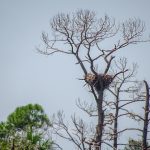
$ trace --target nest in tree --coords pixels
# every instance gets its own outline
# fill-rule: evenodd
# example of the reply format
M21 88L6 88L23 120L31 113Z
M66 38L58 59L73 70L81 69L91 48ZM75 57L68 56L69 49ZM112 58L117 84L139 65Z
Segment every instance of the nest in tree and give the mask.
M89 85L94 86L97 91L104 90L110 85L113 79L114 78L110 75L106 74L100 74L96 75L89 73L85 76L85 80Z

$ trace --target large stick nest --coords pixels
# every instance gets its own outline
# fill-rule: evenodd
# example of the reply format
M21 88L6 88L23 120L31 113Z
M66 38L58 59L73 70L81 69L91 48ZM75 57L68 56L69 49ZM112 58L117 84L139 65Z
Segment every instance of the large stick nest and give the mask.
M94 86L97 91L106 90L104 89L108 88L111 83L113 79L114 78L110 75L106 74L101 74L95 75L91 73L89 73L85 76L85 80L89 85Z

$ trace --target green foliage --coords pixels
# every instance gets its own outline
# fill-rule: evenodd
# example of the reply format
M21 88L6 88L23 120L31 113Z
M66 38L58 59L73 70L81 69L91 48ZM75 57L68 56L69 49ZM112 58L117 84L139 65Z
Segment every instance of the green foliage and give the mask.
M0 125L0 149L3 150L8 150L12 149L19 150L46 150L51 149L52 145L52 142L48 136L44 136L48 133L48 130L51 125L50 121L49 120L42 107L43 106L41 106L37 104L33 105L34 104L28 104L28 105L16 108L16 110L8 116L7 121L5 122L1 122Z
M131 139L129 139L128 146L125 147L124 150L142 150L142 141L138 141Z
M8 116L8 123L14 125L16 129L23 129L28 126L29 126L29 125L33 127L40 128L45 124L50 125L49 120L47 116L44 112L43 108L40 105L36 104L34 105L30 104L26 105L28 106L24 106L16 108L15 112L14 112Z

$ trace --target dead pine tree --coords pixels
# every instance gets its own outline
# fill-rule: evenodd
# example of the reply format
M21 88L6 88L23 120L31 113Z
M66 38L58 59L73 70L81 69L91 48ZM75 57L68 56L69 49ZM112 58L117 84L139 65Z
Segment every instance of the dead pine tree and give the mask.
M150 132L149 128L150 122L149 124L150 120L149 116L150 112L150 95L149 91L150 89L148 84L147 81L144 80L143 82L144 84L144 89L142 83L141 86L140 91L139 89L136 95L137 95L137 96L135 100L137 100L137 102L140 102L139 105L143 105L142 110L143 113L139 114L137 113L139 112L134 113L136 112L129 113L128 116L132 118L133 120L138 122L138 123L140 122L142 126L134 128L133 127L126 130L135 130L139 131L137 132L141 139L140 138L138 142L138 140L134 143L128 143L131 144L127 146L131 146L136 147L142 150L148 150L150 148L149 144L148 133Z
M131 114L131 113L126 107L126 106L132 104L130 103L138 102L137 98L136 100L129 98L131 95L130 93L132 92L133 94L133 87L131 88L129 87L133 84L130 84L130 80L135 76L136 69L136 65L134 63L132 69L128 70L128 72L125 72L124 70L126 70L128 66L127 65L127 59L125 58L120 58L119 61L115 61L116 66L115 64L117 70L122 71L123 69L123 72L123 73L118 76L113 83L113 87L111 87L110 86L109 91L112 95L111 98L111 100L113 96L115 100L108 102L108 107L109 105L110 109L114 109L114 111L110 111L111 113L109 114L108 113L109 119L106 120L112 123L110 124L113 124L113 127L109 127L110 129L110 134L108 134L110 139L113 141L113 149L116 150L118 149L118 146L120 142L118 144L118 139L120 134L126 131L125 129L120 130L119 128L118 130L119 119L122 117L126 117L126 116ZM124 90L128 93L124 94L123 95ZM124 98L123 100L124 95L126 95L126 99Z
M147 82L147 81L144 80L144 82L146 90L145 102L144 113L144 118L143 133L142 142L143 146L142 144L143 150L146 150L148 147L147 143L148 143L147 135L149 131L150 132L148 129L149 124L150 120L149 118L150 108L150 93L149 92L150 88Z
M87 10L79 10L74 13L70 14L61 13L53 17L50 24L52 31L52 38L49 38L48 34L42 32L42 39L44 44L44 48L38 48L39 52L45 55L51 55L55 53L60 53L70 55L74 57L81 68L82 69L84 78L83 79L90 89L90 91L94 98L97 106L97 120L96 135L94 140L95 142L95 150L101 150L102 145L102 141L104 129L103 122L104 124L105 113L103 109L103 104L104 92L118 75L123 73L128 70L123 70L114 74L109 74L110 67L115 57L115 53L121 49L128 47L128 45L136 44L143 41L141 38L144 31L144 24L141 20L137 19L130 19L118 25L115 20L110 18L106 15L98 19L95 12ZM104 48L102 43L113 41L114 39L114 45Z
M137 94L138 100L139 98L141 102L142 100L143 106L142 108L143 112L141 115L136 113L131 113L130 115L132 118L134 120L142 123L142 128L137 128L137 129L139 132L139 134L141 137L140 143L136 143L139 144L141 149L144 150L148 150L148 148L150 148L149 144L148 133L150 132L149 128L150 122L149 113L150 115L150 91L149 93L150 88L146 80L142 81L144 82L144 91L138 92ZM138 145L137 146L138 148Z
M142 143L142 150L147 150L149 148L148 143L148 134L150 131L148 127L149 127L150 121L149 115L150 113L150 91L149 93L150 88L147 82L148 81L143 80L145 81L143 81L145 86L145 91L144 93L146 94L142 95L141 93L141 96L143 96L145 105L143 108L143 114L145 115L141 116L137 114L135 115L140 118L140 119L143 123L143 129L141 130L142 134L142 141L141 139Z
M116 150L118 149L118 146L122 145L126 145L125 143L121 143L119 139L120 138L123 136L121 135L125 133L128 131L133 131L137 132L141 129L136 128L133 126L122 128L118 128L119 123L120 124L119 120L122 118L124 119L128 119L130 121L132 121L132 117L135 116L130 107L133 106L137 105L141 105L141 102L142 104L144 100L138 96L135 97L136 93L138 93L138 92L140 88L136 85L141 81L134 81L135 74L137 70L137 65L133 63L132 68L128 69L128 72L125 72L116 77L116 78L112 85L108 89L112 96L110 97L111 99L111 101L107 102L108 106L109 108L110 106L110 113L108 113L106 123L109 122L111 123L109 127L109 133L104 133L107 134L109 138L113 143L113 149ZM125 70L130 67L127 66L127 59L125 58L120 58L119 61L115 61L115 66L117 66L112 68L116 68L118 70ZM139 120L139 118L136 118L134 117L135 120ZM114 100L112 100L113 98L114 96Z

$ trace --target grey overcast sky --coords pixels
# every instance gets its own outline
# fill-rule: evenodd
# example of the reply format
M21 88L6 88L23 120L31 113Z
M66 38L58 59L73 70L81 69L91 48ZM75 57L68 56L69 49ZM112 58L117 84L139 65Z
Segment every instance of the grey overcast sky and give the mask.
M80 9L88 9L93 10L100 16L107 14L112 17L116 18L117 21L121 21L133 17L139 18L145 22L146 26L146 34L150 33L150 0L0 0L0 103L0 120L5 120L8 114L10 114L16 107L30 103L37 103L41 104L49 115L62 109L69 115L75 111L77 111L75 104L75 100L80 97L83 99L90 99L88 94L86 93L86 89L82 87L83 85L75 78L78 78L81 71L78 65L74 65L75 61L71 57L60 55L62 56L56 55L47 57L37 53L35 47L41 44L41 31L49 31L49 22L52 17L59 12L71 12ZM137 62L139 66L139 70L136 78L140 80L146 79L150 82L150 68L148 67L150 64L150 43L144 43L142 44L130 46L119 55L127 57L130 63Z

